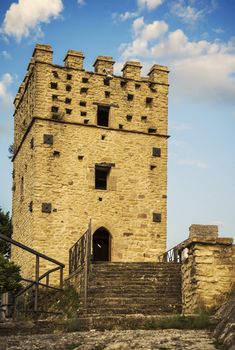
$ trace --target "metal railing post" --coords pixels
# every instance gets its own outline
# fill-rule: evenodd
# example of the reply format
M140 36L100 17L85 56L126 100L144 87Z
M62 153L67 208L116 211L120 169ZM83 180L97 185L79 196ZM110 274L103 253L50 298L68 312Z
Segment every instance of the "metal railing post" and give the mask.
M34 308L34 312L37 313L38 311L38 301L39 285L39 257L40 256L36 255L36 260L35 277L35 293Z

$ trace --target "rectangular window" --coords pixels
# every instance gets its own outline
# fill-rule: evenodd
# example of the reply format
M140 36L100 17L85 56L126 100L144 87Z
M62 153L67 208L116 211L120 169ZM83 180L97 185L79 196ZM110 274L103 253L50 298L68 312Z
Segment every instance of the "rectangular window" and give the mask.
M108 127L109 125L109 115L110 107L108 106L98 106L97 113L97 125L104 126Z
M58 84L54 82L51 82L51 89L57 89L58 88Z
M98 189L107 190L107 180L110 169L110 167L100 166L101 165L96 165L95 168L95 188Z
M67 80L72 80L72 75L71 74L67 74Z

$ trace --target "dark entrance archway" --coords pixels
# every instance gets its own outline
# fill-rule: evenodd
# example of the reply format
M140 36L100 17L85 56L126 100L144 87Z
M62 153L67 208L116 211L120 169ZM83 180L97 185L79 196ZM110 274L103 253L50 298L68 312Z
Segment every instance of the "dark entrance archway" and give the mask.
M93 235L93 260L96 261L110 261L111 258L110 253L111 249L111 236L109 232L103 227L97 229Z

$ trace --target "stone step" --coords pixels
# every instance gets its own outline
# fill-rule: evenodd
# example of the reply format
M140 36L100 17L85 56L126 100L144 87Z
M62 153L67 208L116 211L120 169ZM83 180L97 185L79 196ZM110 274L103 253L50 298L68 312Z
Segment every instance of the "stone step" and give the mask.
M156 286L151 287L149 286L145 286L144 289L137 286L129 287L131 286L125 286L114 288L110 286L100 286L96 287L90 287L89 290L89 295L93 296L94 297L98 295L118 295L116 296L123 295L134 296L143 295L163 297L167 294L174 295L178 295L178 297L181 293L179 288L170 290L166 289L165 290L157 288Z
M102 331L105 330L118 330L139 329L155 329L160 328L161 321L163 316L161 315L149 315L133 314L125 315L121 314L111 315L104 315L102 316L94 314L87 314L87 315L79 317L79 322L75 325L77 326L76 330L84 331L87 330L94 329ZM171 317L166 314L163 318Z
M86 312L90 314L107 315L115 315L120 314L124 315L137 314L149 315L164 314L174 314L178 312L179 314L181 311L181 305L158 306L152 307L154 306L148 307L142 307L138 305L134 305L130 307L129 306L117 307L119 306L106 307L102 306L96 307L89 307L89 304L85 312L83 308L80 308L80 310L79 314L85 314Z
M122 280L118 279L109 281L101 279L97 280L98 279L90 281L89 282L89 288L106 287L115 288L119 288L125 286L135 287L140 289L146 286L158 288L159 290L176 289L180 289L181 284L179 281L172 283L172 281L167 281L161 282L153 281L148 279L138 280L134 279L126 280Z
M168 305L173 305L177 304L177 300L173 298L166 298L163 305L162 300L160 300L149 298L148 297L146 301L144 298L115 298L97 298L94 300L88 300L88 308L99 308L104 309L109 308L123 308L146 309L150 309L158 307L164 308Z

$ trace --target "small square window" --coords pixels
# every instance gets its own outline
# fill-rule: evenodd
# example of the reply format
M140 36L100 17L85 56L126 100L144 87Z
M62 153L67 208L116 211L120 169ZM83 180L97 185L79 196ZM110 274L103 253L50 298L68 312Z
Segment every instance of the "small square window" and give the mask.
M65 101L66 104L71 104L71 100L72 101L70 98L66 98Z
M51 203L42 203L42 212L47 213L51 213L52 209L52 207Z
M153 213L153 222L159 222L157 223L161 222L161 214L159 213Z
M88 83L88 78L84 77L82 79L83 84L84 83Z
M87 114L87 112L83 111L81 111L80 114L82 116L86 116Z
M148 131L148 133L156 133L157 129L153 128L149 128Z
M96 164L95 169L95 188L98 189L107 190L107 183L108 175L110 171L110 167L97 166Z
M146 106L152 106L153 100L153 98L151 97L147 97L146 100Z
M52 71L53 75L55 78L59 78L58 72L56 71Z
M141 85L142 84L136 83L135 85L135 89L140 89Z
M89 123L89 119L84 119L84 124L88 124Z
M51 89L57 89L58 88L58 84L54 82L51 82L50 86L51 84Z
M153 147L152 154L154 157L160 157L161 155L161 148L159 148Z
M110 86L110 79L106 77L103 81L104 85L106 86Z
M80 106L86 107L86 101L80 101L79 105L80 103Z
M53 135L49 134L44 134L43 137L43 143L45 144L52 145L53 143Z
M123 129L123 125L121 124L119 124L119 129Z
M66 91L71 91L72 88L71 85L66 85Z
M120 84L120 86L124 88L125 86L126 88L127 82L125 81L121 81Z
M127 121L131 121L132 119L132 115L127 115L126 117Z
M58 95L52 95L52 100L54 101L58 101Z
M147 116L141 116L141 121L142 121L146 122L147 120Z
M82 87L80 90L81 95L83 93L87 93L88 92L88 88Z
M128 101L133 101L134 97L134 95L132 94L128 94L127 97Z
M97 113L97 125L104 126L108 127L109 125L109 115L110 107L108 106L98 106Z
M72 80L72 75L71 74L67 74L67 80Z
M109 91L105 91L105 97L108 98L110 97L110 92Z
M57 113L59 109L57 106L52 106L51 109L52 112Z
M66 114L71 114L72 113L72 109L66 109L65 112L66 110Z

